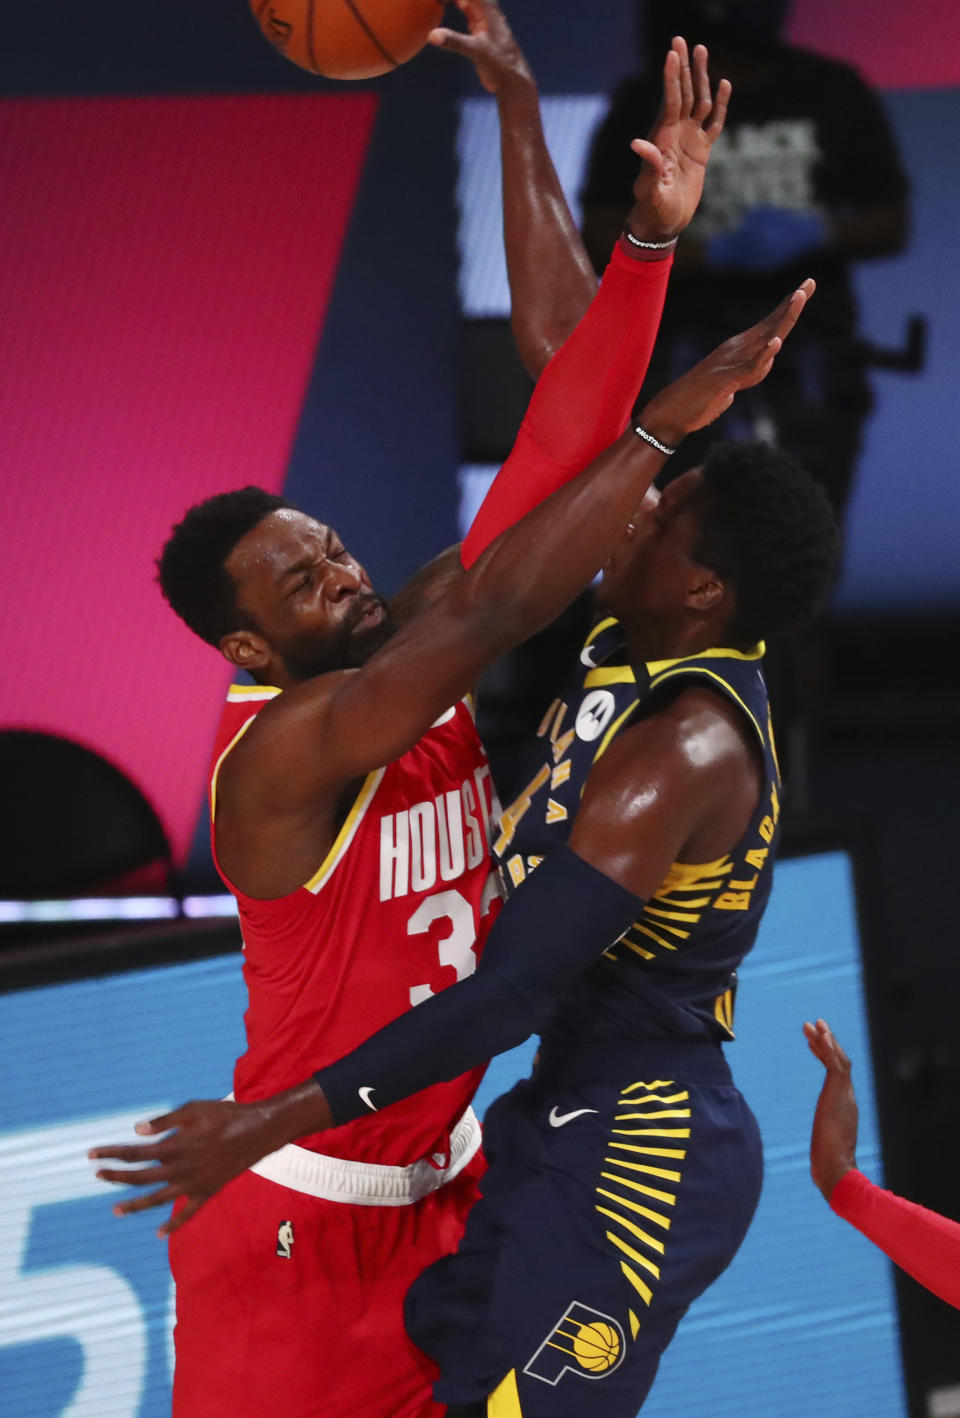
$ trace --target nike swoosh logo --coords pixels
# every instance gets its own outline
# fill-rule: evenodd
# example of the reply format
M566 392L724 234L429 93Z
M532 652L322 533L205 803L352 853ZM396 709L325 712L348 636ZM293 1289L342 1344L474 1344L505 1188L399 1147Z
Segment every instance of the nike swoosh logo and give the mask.
M376 1105L371 1101L371 1096L374 1090L371 1086L365 1086L358 1089L359 1096L365 1105L372 1111L377 1111Z
M599 1110L588 1108L579 1109L565 1114L559 1114L555 1105L551 1110L548 1119L550 1125L556 1128L561 1127L568 1123L574 1119L585 1114L596 1114Z

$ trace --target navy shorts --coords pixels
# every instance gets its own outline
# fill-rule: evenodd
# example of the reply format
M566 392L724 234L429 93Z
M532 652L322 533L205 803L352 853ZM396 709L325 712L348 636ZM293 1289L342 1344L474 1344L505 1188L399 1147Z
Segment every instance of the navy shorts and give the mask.
M406 1304L407 1329L415 1342L441 1366L435 1397L452 1406L471 1405L494 1418L633 1418L646 1397L663 1352L688 1306L731 1263L753 1217L762 1184L762 1147L755 1119L732 1082L722 1051L710 1045L668 1043L586 1047L558 1058L543 1050L533 1076L496 1101L486 1115L484 1147L490 1165L457 1252L435 1263L413 1284Z

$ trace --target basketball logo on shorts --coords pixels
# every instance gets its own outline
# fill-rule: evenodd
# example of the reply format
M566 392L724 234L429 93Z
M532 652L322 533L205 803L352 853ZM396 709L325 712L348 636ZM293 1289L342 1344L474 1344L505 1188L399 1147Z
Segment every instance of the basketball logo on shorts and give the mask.
M582 740L589 742L597 739L610 722L614 713L616 701L612 692L604 688L590 692L582 701L576 720L576 734Z
M286 1259L292 1259L292 1250L294 1242L294 1230L292 1221L285 1220L280 1223L277 1234L276 1256Z
M579 1302L573 1302L524 1368L523 1372L554 1386L569 1372L588 1379L601 1379L620 1365L626 1348L624 1331L615 1319Z

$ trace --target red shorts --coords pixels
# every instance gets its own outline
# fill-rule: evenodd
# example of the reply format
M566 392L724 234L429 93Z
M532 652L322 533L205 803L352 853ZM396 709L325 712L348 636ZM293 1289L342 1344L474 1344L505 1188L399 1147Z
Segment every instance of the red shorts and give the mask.
M416 1202L357 1204L329 1200L247 1171L217 1194L170 1241L170 1261L177 1289L176 1357L173 1418L438 1418L445 1412L430 1393L438 1370L406 1337L402 1309L409 1285L425 1267L457 1246L485 1164L479 1151L457 1175Z

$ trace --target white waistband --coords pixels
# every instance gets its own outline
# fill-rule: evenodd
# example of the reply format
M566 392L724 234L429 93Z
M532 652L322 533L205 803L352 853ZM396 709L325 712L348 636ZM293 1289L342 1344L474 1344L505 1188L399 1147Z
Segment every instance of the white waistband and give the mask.
M454 1178L472 1159L480 1148L482 1134L479 1121L469 1106L451 1132L447 1165L441 1168L427 1157L405 1167L363 1163L331 1157L289 1144L263 1158L248 1170L266 1179L294 1190L326 1200L355 1205L394 1206L413 1204ZM434 1158L438 1163L445 1160L443 1154Z

